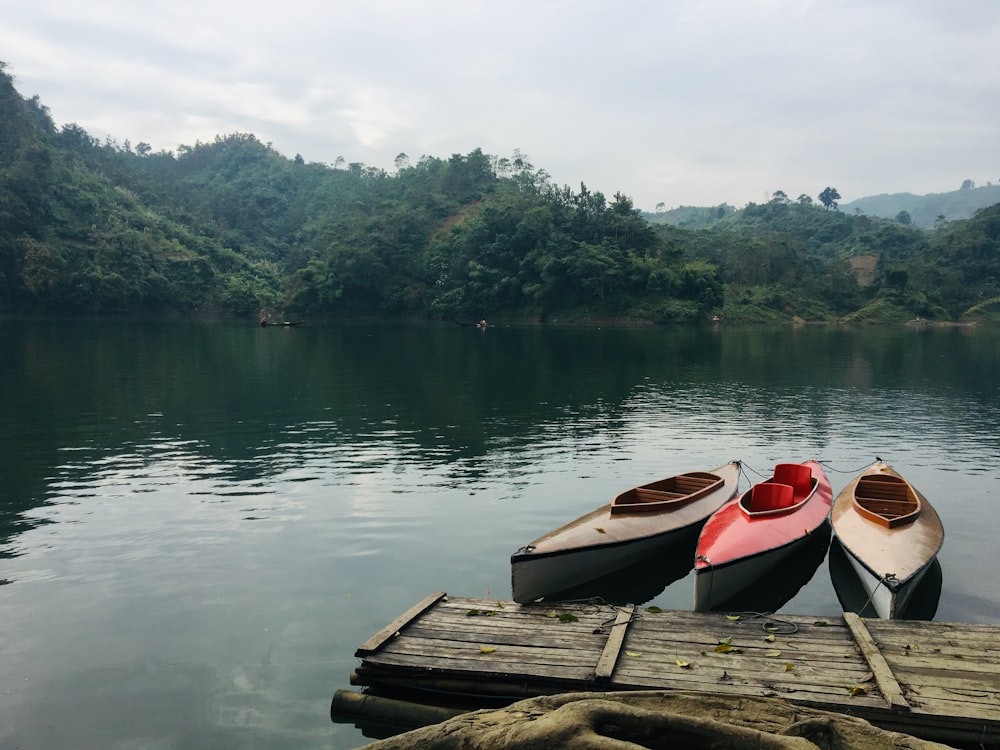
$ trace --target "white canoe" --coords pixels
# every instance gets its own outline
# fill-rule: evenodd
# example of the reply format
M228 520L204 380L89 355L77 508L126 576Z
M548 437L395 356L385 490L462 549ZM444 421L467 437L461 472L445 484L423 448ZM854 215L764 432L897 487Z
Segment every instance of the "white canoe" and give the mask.
M879 618L894 619L904 610L914 590L935 559L943 543L944 531L938 514L922 494L890 466L878 460L853 479L837 496L831 512L831 522L834 533Z
M688 472L633 488L617 496L613 502L592 511L522 547L511 556L512 599L524 603L577 586L628 566L655 552L696 533L708 517L736 495L740 473L740 462L733 462L712 470Z

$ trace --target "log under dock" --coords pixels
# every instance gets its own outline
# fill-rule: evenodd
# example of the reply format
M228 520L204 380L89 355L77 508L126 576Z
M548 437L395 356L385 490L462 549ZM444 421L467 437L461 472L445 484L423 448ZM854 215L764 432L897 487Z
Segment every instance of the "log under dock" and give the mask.
M438 591L415 605L360 646L355 654L361 661L350 681L374 696L401 696L430 705L458 701L468 708L495 706L533 696L582 691L674 690L733 696L778 697L795 704L861 717L880 727L946 743L1000 747L1000 626L917 621L864 620L851 612L838 617L709 613L655 610L593 602L518 604L508 601L454 597Z

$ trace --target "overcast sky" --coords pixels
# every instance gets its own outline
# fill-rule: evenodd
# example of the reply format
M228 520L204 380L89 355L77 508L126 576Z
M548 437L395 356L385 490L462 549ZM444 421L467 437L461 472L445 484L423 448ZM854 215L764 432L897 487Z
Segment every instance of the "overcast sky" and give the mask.
M629 195L639 207L760 203L779 189L793 198L834 186L846 201L877 193L951 191L968 178L981 185L1000 182L1000 0L502 0L239 0L0 0L0 54L23 97L39 96L57 124L77 123L94 136L169 150L235 132L251 132L283 154L331 164L339 157L392 171L396 155L447 157L476 149L503 157L519 149L558 184Z

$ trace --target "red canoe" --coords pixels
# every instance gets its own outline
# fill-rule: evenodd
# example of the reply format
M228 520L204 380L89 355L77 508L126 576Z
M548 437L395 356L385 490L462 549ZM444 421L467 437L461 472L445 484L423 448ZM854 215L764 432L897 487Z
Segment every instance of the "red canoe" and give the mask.
M696 550L695 573L695 611L707 611L723 604L752 582L764 576L801 545L827 521L832 503L832 489L818 461L811 460L800 464L777 464L771 478L754 486L716 512L706 523L701 532Z

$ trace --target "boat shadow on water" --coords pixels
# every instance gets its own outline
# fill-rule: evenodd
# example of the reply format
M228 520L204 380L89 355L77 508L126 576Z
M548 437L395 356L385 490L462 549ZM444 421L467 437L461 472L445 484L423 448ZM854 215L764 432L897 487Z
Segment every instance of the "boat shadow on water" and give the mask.
M669 585L687 576L694 567L694 557L698 534L694 531L688 537L646 557L628 567L578 586L545 596L541 601L560 602L599 599L613 605L635 604L639 605L647 603L663 592Z
M825 558L830 547L832 534L830 523L826 521L814 532L806 543L780 562L777 569L771 571L736 595L711 608L715 611L726 612L776 612L789 602L813 577Z
M671 584L686 577L693 569L697 537L695 533L691 538L675 544L636 563L629 567L579 586L546 596L541 601L578 601L598 599L613 605L644 604L658 596ZM795 596L813 577L826 556L831 544L831 528L827 521L815 532L809 542L782 561L780 576L773 572L746 588L737 595L713 608L715 611L734 612L741 611L776 612Z
M859 580L840 542L834 539L829 549L829 571L832 584L843 610L853 612L864 618L877 619L879 616L872 605L869 596ZM939 560L935 558L914 590L910 599L897 619L918 620L931 621L936 614L942 588L943 572Z

